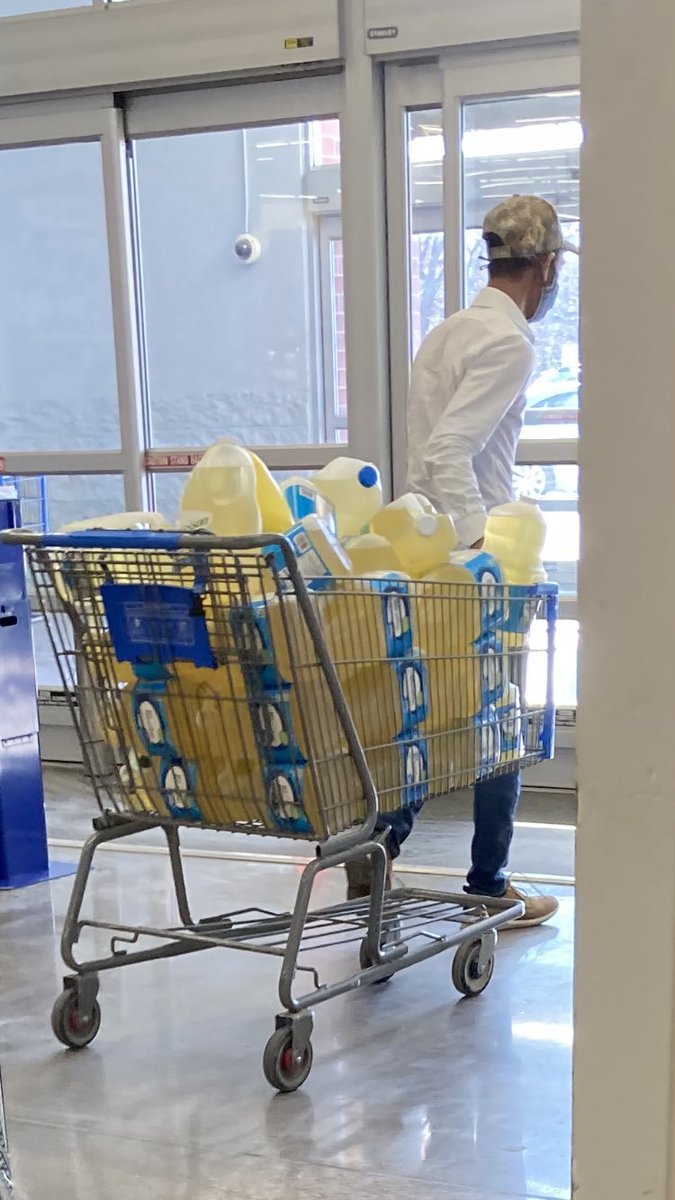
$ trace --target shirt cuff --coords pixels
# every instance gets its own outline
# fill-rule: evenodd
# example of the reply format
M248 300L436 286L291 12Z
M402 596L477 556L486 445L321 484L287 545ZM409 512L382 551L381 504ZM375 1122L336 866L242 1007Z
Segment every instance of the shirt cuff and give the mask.
M455 527L461 544L467 548L471 547L484 536L487 516L486 511L477 511L460 518L455 519Z

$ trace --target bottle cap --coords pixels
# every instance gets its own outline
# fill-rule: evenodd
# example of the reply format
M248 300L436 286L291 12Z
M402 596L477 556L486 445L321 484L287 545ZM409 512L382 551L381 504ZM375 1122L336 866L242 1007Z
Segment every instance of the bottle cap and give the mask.
M432 536L436 533L438 526L438 518L432 514L426 513L418 519L416 523L417 532L422 536L427 537Z
M379 471L373 464L366 464L359 470L357 478L359 483L364 487L369 489L377 485L380 480Z

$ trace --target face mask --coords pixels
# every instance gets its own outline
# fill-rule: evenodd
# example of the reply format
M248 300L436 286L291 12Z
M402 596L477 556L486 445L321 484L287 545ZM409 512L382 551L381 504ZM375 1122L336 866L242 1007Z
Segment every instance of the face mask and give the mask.
M530 319L531 323L537 323L543 320L553 308L557 299L559 290L559 275L554 263L552 267L552 277L549 283L544 286L536 311Z

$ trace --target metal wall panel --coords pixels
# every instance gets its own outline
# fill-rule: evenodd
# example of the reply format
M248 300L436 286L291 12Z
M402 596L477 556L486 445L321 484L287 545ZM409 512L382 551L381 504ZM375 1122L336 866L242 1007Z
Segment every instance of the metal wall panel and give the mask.
M149 82L225 76L231 73L259 72L340 58L340 44L337 0L249 0L244 4L210 0L159 0L155 3L141 3L132 0L128 3L61 11L29 17L0 19L0 97L21 96L88 88L118 88L138 86Z
M366 52L374 55L407 53L474 44L510 41L536 37L546 38L575 35L580 25L580 0L493 0L398 0L366 0Z

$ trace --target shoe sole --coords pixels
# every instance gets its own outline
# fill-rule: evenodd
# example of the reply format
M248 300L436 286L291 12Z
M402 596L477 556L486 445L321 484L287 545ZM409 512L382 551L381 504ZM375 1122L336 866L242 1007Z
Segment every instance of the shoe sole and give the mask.
M525 916L516 919L507 923L500 928L500 932L536 927L544 924L553 918L558 911L557 907L555 910L542 916L534 917L529 918Z

